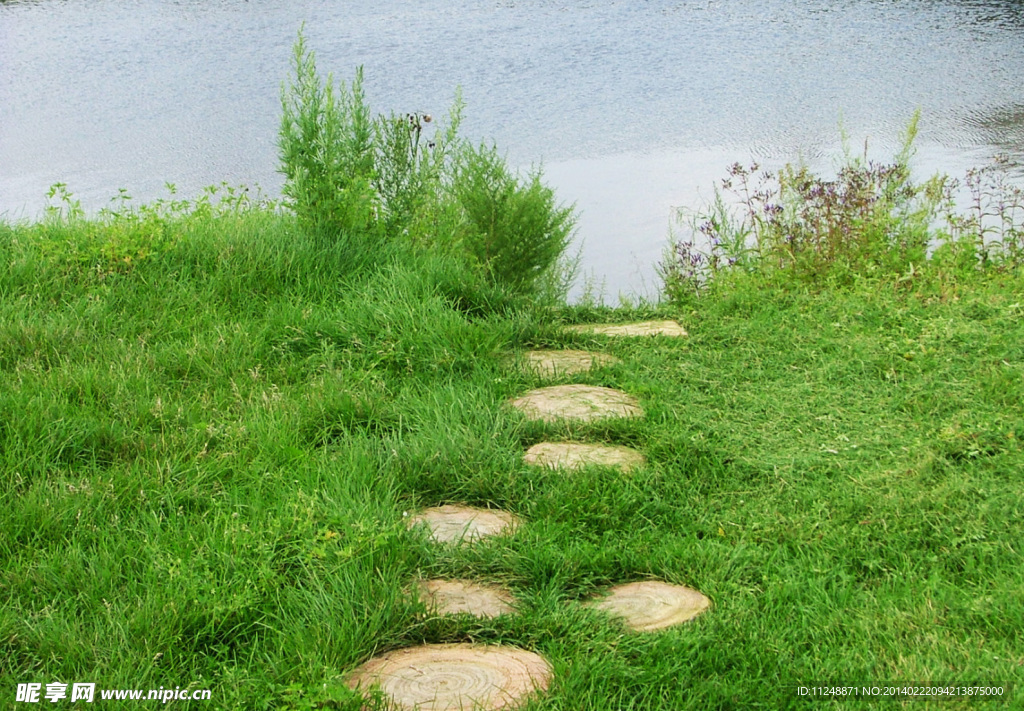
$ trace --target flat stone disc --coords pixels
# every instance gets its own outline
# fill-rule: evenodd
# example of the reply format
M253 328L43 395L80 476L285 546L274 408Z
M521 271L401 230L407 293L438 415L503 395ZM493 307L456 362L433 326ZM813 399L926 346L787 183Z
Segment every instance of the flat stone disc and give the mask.
M492 709L512 709L524 703L532 693L548 689L553 674L550 664L537 654L509 646L462 644L434 644L396 650L370 660L356 669L345 682L349 688L356 689L378 686L398 709L413 711L488 711Z
M520 523L520 518L508 512L455 505L447 505L439 507L429 508L408 518L408 524L410 528L417 525L427 525L431 539L438 542L451 542L455 543L468 542L484 537L512 533Z
M541 350L539 351L529 351L522 354L526 367L543 377L554 377L588 371L594 367L622 362L617 358L608 354L591 352L579 350L563 350L551 351Z
M645 463L645 458L641 453L629 447L565 442L559 443L543 442L534 445L527 450L523 459L529 464L554 468L579 469L589 465L598 465L616 467L625 472L629 471Z
M607 596L596 597L587 602L588 605L625 619L626 625L637 631L654 631L689 621L710 607L710 600L698 591L682 586L656 581L643 581L612 587Z
M575 332L614 336L637 336L660 335L675 337L683 337L689 335L678 322L671 320L657 320L624 324L583 324L570 326L566 329Z
M417 585L421 598L428 608L438 614L453 614L466 613L480 617L496 617L500 615L514 613L514 599L509 592L498 586L480 584L464 580L454 580L434 579L421 581Z
M570 419L584 421L615 417L638 417L644 414L637 400L626 393L609 388L576 384L571 384L535 389L518 398L511 400L510 404L523 412L527 417L552 422L562 419Z

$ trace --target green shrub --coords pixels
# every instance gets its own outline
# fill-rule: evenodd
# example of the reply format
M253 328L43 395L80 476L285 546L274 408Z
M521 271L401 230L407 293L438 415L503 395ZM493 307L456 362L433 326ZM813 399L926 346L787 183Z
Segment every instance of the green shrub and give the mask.
M539 171L532 172L524 180L512 173L496 149L483 146L479 148L466 147L458 156L452 190L455 199L461 209L464 220L461 229L460 244L487 272L496 283L518 293L534 293L557 266L571 239L576 221L574 208L557 205L553 191L541 183Z

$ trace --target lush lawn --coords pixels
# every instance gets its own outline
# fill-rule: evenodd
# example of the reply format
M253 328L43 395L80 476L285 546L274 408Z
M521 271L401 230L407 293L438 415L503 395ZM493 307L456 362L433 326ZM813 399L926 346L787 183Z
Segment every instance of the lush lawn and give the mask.
M686 324L690 338L615 340L560 332L558 322L643 318L653 313L578 308L554 313L501 294L451 259L386 252L352 278L341 254L306 238L290 218L259 211L162 224L160 241L134 234L114 252L91 248L100 227L0 226L0 698L11 705L18 683L95 682L98 688L209 688L213 697L195 708L360 708L341 682L347 672L380 651L427 642L503 642L536 651L552 661L556 681L530 709L818 708L826 703L796 694L798 685L1016 684L1007 694L1023 705L1024 542L1024 277L983 275L966 284L864 284L832 291L741 289L657 314ZM648 412L643 420L583 426L529 424L503 403L542 383L503 362L516 349L563 346L604 350L623 361L571 380L634 393ZM649 577L695 587L713 599L713 610L681 628L643 636L574 603L607 585ZM404 526L406 512L450 501L506 508L528 521L515 536L455 549L438 547ZM406 590L418 576L457 576L507 584L521 600L520 614L488 621L430 616ZM621 443L643 450L649 465L627 477L599 466L571 475L526 467L523 450L547 437ZM955 699L912 706L968 709L978 700ZM138 704L96 700L105 709Z

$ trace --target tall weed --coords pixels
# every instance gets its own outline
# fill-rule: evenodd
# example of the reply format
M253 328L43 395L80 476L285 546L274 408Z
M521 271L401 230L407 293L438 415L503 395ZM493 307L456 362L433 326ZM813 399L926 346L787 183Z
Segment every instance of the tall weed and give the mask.
M324 82L317 72L314 54L306 48L304 37L300 31L292 59L295 75L290 84L282 89L282 117L279 134L281 170L285 177L283 192L291 208L305 224L319 234L335 240L353 236L368 236L374 226L378 202L374 186L375 173L373 121L365 101L362 69L358 68L351 86L343 82L336 87L332 74Z
M963 212L950 211L945 217L944 229L940 233L941 244L936 251L938 256L950 259L969 268L990 266L1017 267L1024 265L1024 189L1011 183L1004 168L1005 158L1000 156L994 164L968 170L963 182L970 196L967 210Z
M435 121L431 115L421 112L405 114L393 113L387 116L378 116L374 122L375 154L378 167L374 182L380 205L379 217L386 233L407 236L417 243L437 242L434 235L446 222L451 223L444 199L444 186L451 171L452 159L463 146L458 134L463 104L458 93L446 124L435 129L432 135L427 135L427 127Z

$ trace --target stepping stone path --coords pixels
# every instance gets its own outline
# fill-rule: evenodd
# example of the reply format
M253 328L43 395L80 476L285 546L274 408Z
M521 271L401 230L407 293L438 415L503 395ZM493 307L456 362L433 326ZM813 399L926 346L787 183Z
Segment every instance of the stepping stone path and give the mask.
M552 675L551 665L537 654L510 646L463 644L433 644L395 650L367 661L348 676L346 683L352 689L380 688L396 709L415 711L512 709L526 702L534 693L548 689ZM613 587L603 596L592 598L583 604L623 618L628 626L637 631L654 631L689 621L711 607L709 598L687 587L647 580ZM584 421L613 417L639 417L645 414L636 399L623 392L607 388L575 384L535 389L509 402L531 418L551 422L565 419ZM468 543L483 537L511 533L518 527L521 519L508 512L452 505L427 509L409 518L408 526L426 525L435 542ZM464 580L431 580L418 582L420 598L440 614L467 613L483 617L493 617L514 612L512 596L505 590ZM523 457L531 465L575 469L591 464L620 467L624 472L645 462L642 454L627 447L569 442L555 443L545 442L532 446ZM610 355L569 350L565 351L532 351L525 354L526 365L545 377L582 372L595 366L621 362ZM676 321L652 321L633 324L571 326L568 330L613 336L688 335Z
M527 464L574 470L590 465L599 465L619 468L622 472L627 472L645 463L645 458L641 453L629 447L565 442L559 443L543 442L534 445L528 449L524 457Z
M458 543L467 543L484 537L511 533L520 525L520 518L508 512L455 505L447 505L439 507L429 508L416 515L409 517L408 526L427 525L431 539L437 542Z
M644 414L636 398L620 391L604 387L573 384L541 388L530 391L521 397L510 401L511 405L520 410L530 418L553 422L563 419L586 421L616 417L638 417Z
M510 593L501 587L479 584L465 580L449 580L436 579L421 581L418 585L419 593L429 609L439 614L453 614L466 613L479 617L493 617L514 612L514 599Z
M509 646L462 644L432 644L396 650L370 660L356 669L346 682L349 688L356 689L379 686L398 709L416 711L512 709L524 703L531 694L549 687L552 675L551 665L537 654Z
M586 324L576 325L565 327L570 331L580 333L615 336L638 336L661 335L673 337L683 337L689 335L678 322L670 320L659 320L624 324Z
M576 350L560 350L554 351L540 350L527 352L522 355L526 367L541 376L550 378L589 370L593 367L621 363L619 359L607 354Z
M656 581L643 581L612 587L607 596L592 599L588 605L625 619L626 624L633 630L645 632L658 630L689 621L710 607L710 600L702 594L687 587Z

